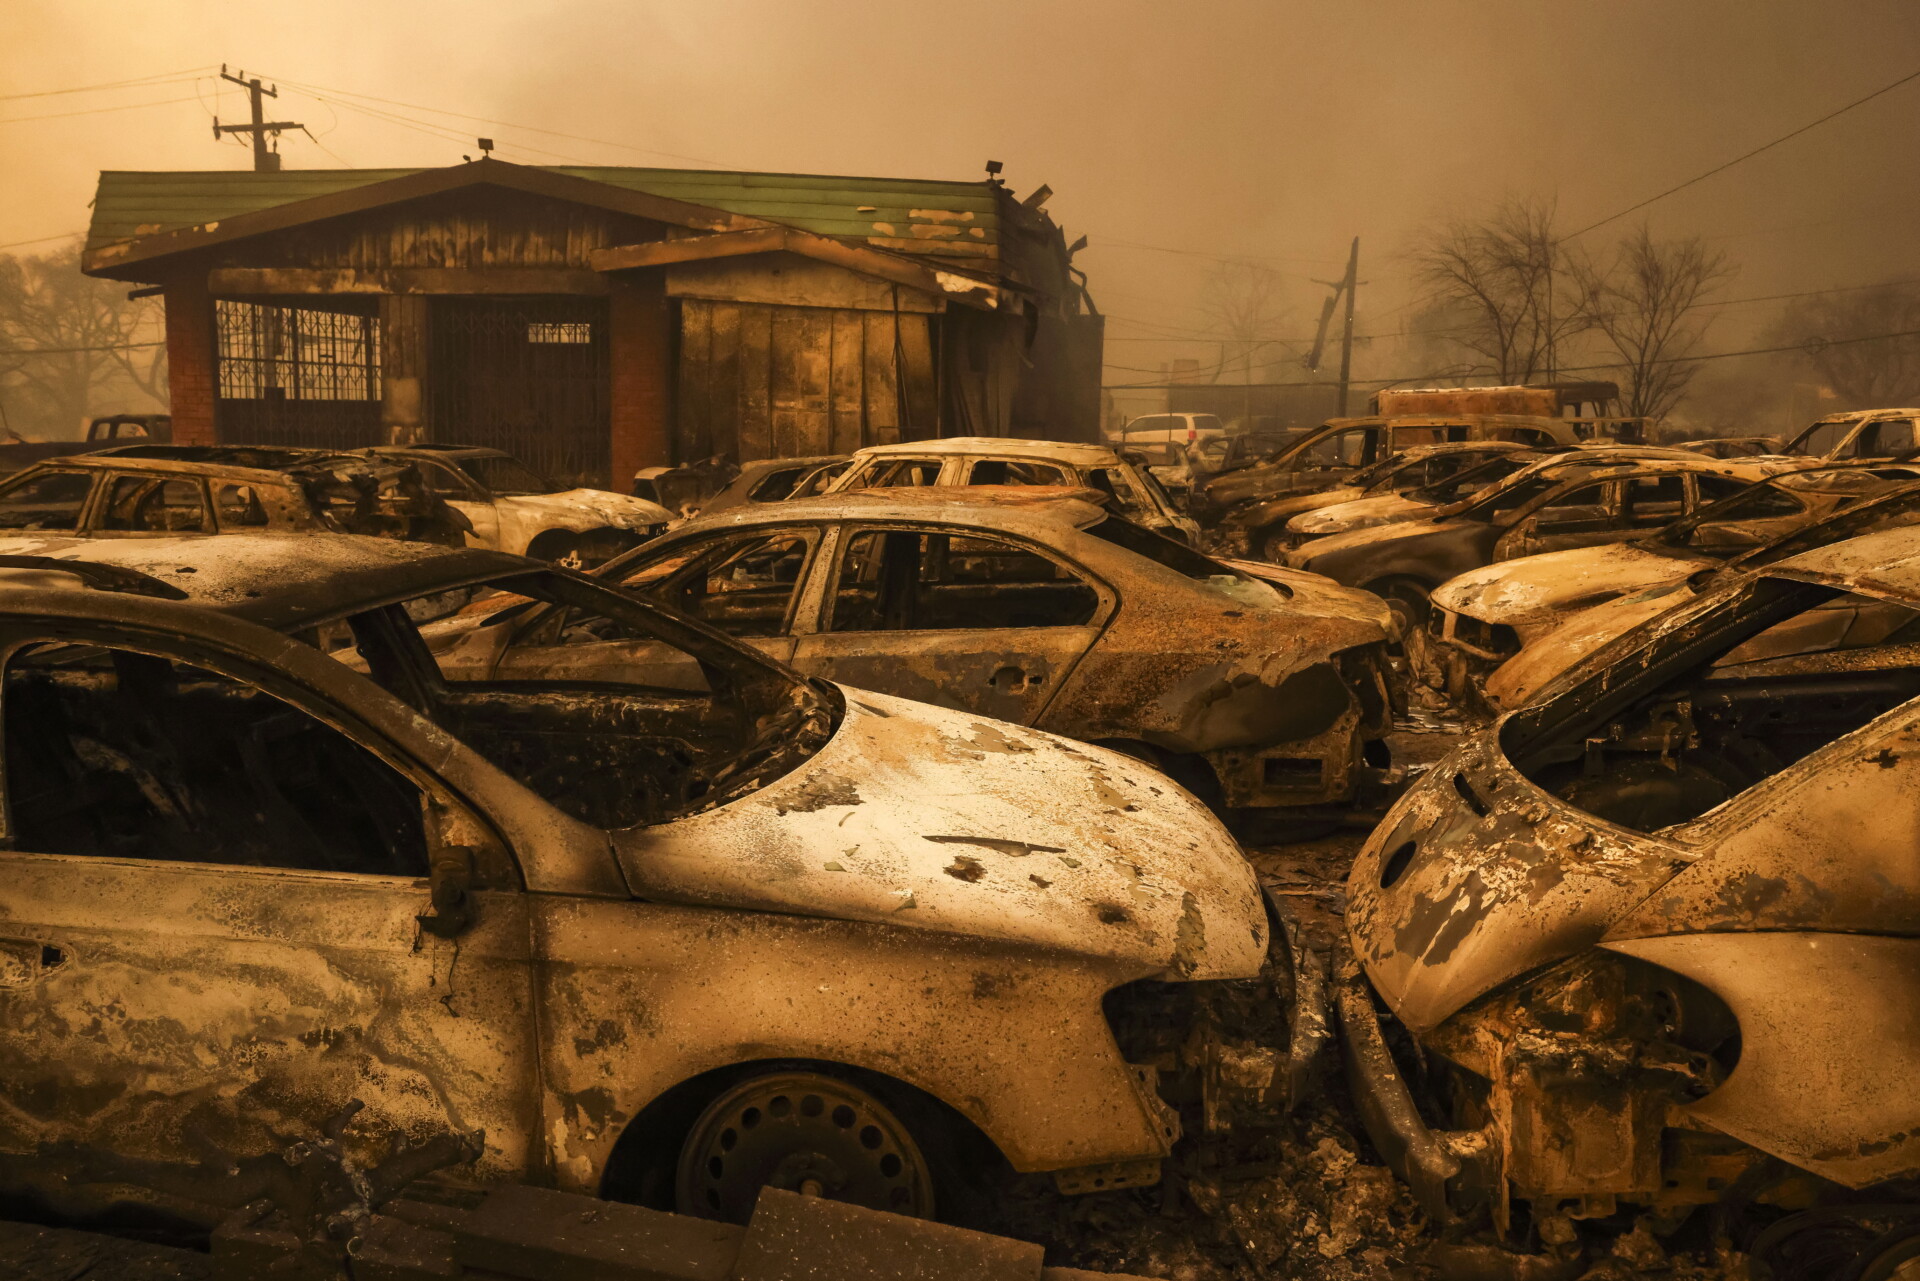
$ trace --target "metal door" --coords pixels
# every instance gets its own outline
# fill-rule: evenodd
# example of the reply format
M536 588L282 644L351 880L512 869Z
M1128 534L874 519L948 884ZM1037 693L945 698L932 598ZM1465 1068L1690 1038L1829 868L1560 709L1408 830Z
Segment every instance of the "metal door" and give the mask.
M536 471L560 483L606 488L610 482L608 308L604 299L578 298L436 298L431 318L430 410L435 441L500 448L520 458Z

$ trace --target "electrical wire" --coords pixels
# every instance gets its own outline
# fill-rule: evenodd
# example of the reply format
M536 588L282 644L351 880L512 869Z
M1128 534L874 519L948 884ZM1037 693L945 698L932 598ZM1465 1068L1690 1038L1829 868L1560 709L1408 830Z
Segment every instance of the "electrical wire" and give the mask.
M1837 346L1920 336L1920 329L1842 338L1813 337L1799 343L1733 351L1661 358L1646 362L1648 366L1693 363L1748 356L1824 350ZM1413 374L1384 379L1351 379L1352 386L1386 386L1433 377L1429 374ZM1612 362L1560 367L1559 373L1598 372L1623 368L1627 362ZM1104 390L1138 390L1190 385L1185 383L1151 383L1107 384ZM1301 387L1327 385L1328 379L1258 384L1270 387Z
M28 245L44 243L52 241L78 237L82 233L74 232L68 232L3 244L0 244L0 251L3 251Z
M69 112L55 113L26 117L0 118L0 124L10 124L59 119L197 101L200 100L195 96L128 104Z
M1920 78L1920 70L1915 70L1876 90L1787 133L1657 194L1581 228L1559 239L1563 243L1635 212L1765 152L1913 81Z
M615 148L632 152L718 167L727 167L724 162L634 146L630 144L601 139L418 104L412 104L367 94L282 79L280 83L315 96L320 93L332 94L338 99L354 98L409 110L426 112L511 129ZM535 150L524 146L522 150Z
M165 339L147 341L84 346L0 349L0 355L11 356L23 356L103 352L147 348L166 345Z
M126 87L145 86L201 78L214 64L207 64L199 67L149 76L99 84L33 92L0 95L0 102L107 90Z

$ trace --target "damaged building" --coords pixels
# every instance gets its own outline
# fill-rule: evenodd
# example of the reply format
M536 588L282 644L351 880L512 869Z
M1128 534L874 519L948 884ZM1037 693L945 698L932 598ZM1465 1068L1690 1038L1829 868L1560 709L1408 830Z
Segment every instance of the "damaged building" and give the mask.
M863 446L954 435L1097 440L1101 325L1062 230L1043 209L1049 188L1019 200L997 179L961 182L629 168L535 168L486 159L441 169L101 173L83 269L164 296L175 441L345 448L438 441L504 448L555 479L623 489L636 469L722 456L734 460L844 453Z

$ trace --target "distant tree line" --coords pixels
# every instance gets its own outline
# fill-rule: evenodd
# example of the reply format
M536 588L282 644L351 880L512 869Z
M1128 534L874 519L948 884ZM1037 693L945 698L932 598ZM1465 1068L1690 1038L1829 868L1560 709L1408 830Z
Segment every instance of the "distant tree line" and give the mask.
M1417 235L1409 254L1414 282L1426 299L1409 324L1415 358L1437 380L1524 383L1556 375L1564 379L1608 378L1620 383L1623 414L1663 419L1682 403L1700 370L1715 312L1713 305L1737 272L1734 264L1699 235L1659 239L1642 223L1603 249L1565 238L1553 201L1517 198L1503 201L1485 215L1444 219ZM1819 384L1836 409L1920 403L1920 287L1911 281L1865 289L1841 290L1788 300L1774 322L1764 328L1756 346L1781 348L1773 368Z
M78 439L88 418L104 413L165 410L168 395L163 308L158 299L129 299L127 284L88 277L81 273L78 244L42 255L0 254L0 438L40 440Z

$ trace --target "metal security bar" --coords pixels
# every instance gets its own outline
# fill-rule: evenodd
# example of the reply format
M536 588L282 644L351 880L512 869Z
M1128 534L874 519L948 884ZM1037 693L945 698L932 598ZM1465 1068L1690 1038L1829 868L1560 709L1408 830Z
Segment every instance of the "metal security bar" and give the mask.
M218 299L215 304L219 401L215 412L222 442L286 445L333 449L355 448L380 443L381 367L379 321L373 316Z

